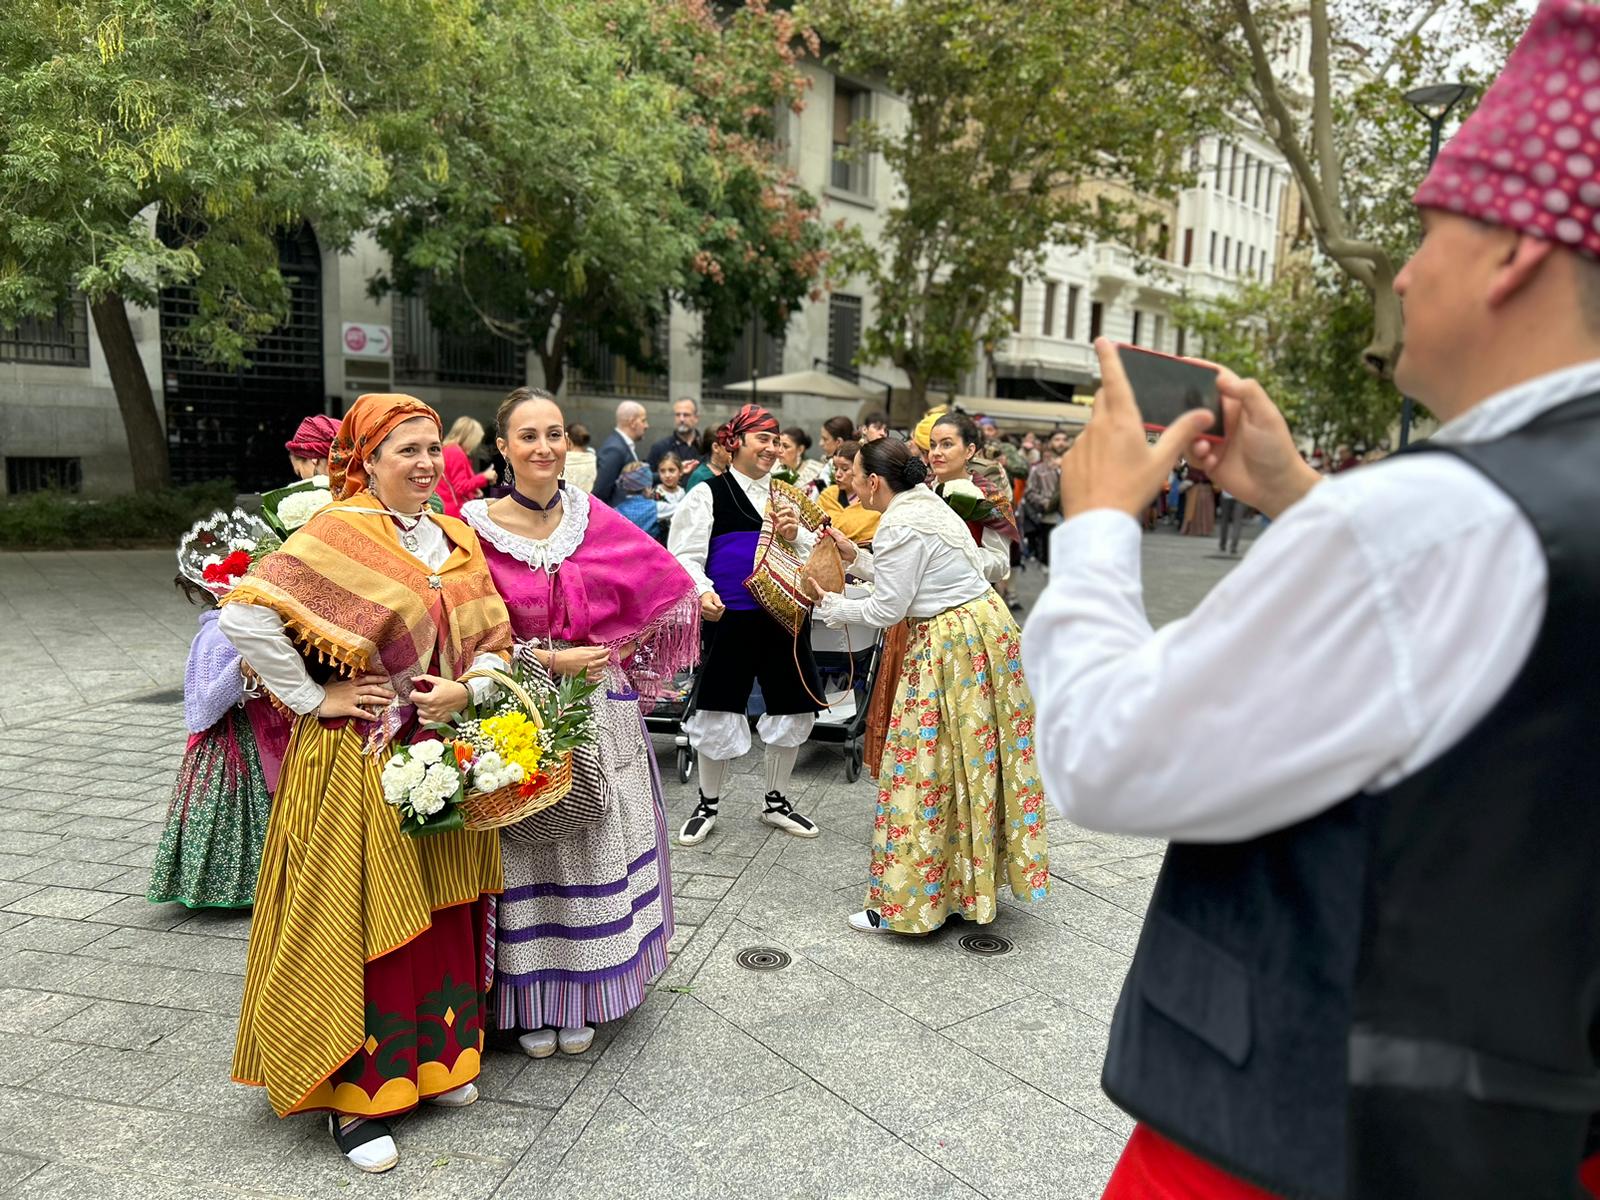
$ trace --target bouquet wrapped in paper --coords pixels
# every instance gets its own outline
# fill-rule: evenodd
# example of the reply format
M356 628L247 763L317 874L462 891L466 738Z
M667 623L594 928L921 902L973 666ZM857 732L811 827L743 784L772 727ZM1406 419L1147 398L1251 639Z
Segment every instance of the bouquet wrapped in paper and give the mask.
M982 523L991 519L996 511L993 502L987 498L977 484L965 479L956 479L941 486L940 494L950 508L958 514L963 520Z
M319 510L332 502L333 498L328 477L319 475L263 494L261 516L281 539L286 538L303 525Z

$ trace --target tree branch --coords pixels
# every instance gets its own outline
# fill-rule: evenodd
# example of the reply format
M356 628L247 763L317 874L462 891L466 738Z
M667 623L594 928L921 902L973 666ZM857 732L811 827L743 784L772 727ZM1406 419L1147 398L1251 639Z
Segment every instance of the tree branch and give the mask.
M1384 63L1375 73L1375 78L1384 79L1397 64L1400 56L1406 45L1420 34L1423 28L1444 5L1445 0L1428 0L1419 16L1408 30L1396 41Z

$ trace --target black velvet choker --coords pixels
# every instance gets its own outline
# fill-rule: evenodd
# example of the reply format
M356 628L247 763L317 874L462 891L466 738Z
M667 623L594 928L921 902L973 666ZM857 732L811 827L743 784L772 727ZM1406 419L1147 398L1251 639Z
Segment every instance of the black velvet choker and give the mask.
M543 504L526 496L514 487L509 494L513 500L524 507L541 513L553 510L561 500L561 490L559 485L555 493L547 504Z

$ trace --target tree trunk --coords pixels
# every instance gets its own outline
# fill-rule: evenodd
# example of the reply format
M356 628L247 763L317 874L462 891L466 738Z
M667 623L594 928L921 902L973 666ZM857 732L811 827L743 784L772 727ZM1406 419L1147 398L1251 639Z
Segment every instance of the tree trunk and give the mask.
M1374 306L1374 327L1372 341L1363 352L1363 359L1369 371L1385 381L1393 381L1395 366L1402 347L1404 333L1402 307L1393 285L1392 272L1380 269L1372 291Z
M568 340L566 321L559 314L551 324L544 338L540 340L538 352L544 374L544 388L553 395L559 395L564 380L565 366L565 350Z
M93 301L90 306L124 425L128 446L135 490L139 492L157 491L168 486L170 481L168 450L166 437L122 297L113 292Z
M889 415L892 427L911 429L921 420L927 409L928 376L922 372L907 370L909 384L907 389L895 389L891 399Z

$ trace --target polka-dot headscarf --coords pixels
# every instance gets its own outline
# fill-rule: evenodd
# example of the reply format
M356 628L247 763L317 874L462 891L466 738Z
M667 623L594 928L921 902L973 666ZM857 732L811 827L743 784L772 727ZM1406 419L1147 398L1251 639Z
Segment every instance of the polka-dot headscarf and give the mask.
M1600 27L1600 7L1588 0L1543 0L1530 26L1481 104L1446 146L1413 199L1418 206L1446 210L1551 241L1600 260Z

